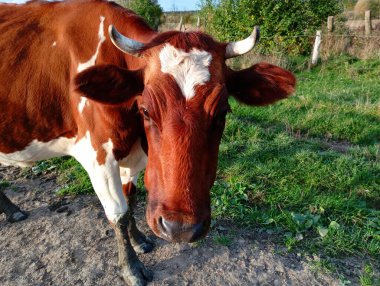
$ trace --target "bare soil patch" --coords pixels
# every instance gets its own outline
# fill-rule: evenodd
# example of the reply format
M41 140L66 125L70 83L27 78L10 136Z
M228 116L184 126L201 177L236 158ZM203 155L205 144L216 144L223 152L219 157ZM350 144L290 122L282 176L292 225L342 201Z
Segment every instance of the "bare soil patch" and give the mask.
M116 242L113 231L105 217L102 207L95 196L60 197L55 194L57 187L55 172L39 176L26 176L21 169L0 167L0 180L7 180L12 184L4 191L11 199L30 215L27 220L12 224L7 222L4 215L0 214L0 285L111 285L125 285L118 275ZM233 225L220 222L202 242L194 245L180 244L170 244L154 236L146 224L144 216L144 205L140 204L137 211L137 218L140 228L155 240L156 246L152 253L140 255L140 259L154 272L154 280L150 285L339 285L341 282L336 273L326 274L315 268L308 258L302 255L287 252L283 246L275 244L271 238L255 232L240 229ZM351 280L351 286L358 283L357 275L364 262L356 259L352 258L343 260L335 260L339 269L345 269L344 278ZM224 230L233 233L230 243L226 246L216 243L213 236L222 235Z

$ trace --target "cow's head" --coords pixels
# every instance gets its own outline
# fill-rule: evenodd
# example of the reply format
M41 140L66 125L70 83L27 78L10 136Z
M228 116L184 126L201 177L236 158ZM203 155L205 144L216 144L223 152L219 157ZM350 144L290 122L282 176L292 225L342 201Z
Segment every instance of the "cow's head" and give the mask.
M295 77L289 72L279 67L263 63L257 64L247 69L235 71L226 66L225 60L245 53L253 48L258 37L258 28L255 28L250 37L242 41L231 43L220 43L204 33L196 32L168 32L160 34L147 45L134 41L120 34L110 26L110 37L115 46L125 53L143 58L146 64L142 69L133 71L110 65L93 67L79 74L76 79L77 89L91 99L107 104L120 104L138 96L139 107L143 118L148 144L148 162L145 174L145 184L148 191L147 221L152 230L159 236L170 241L194 241L206 234L210 224L210 190L215 180L219 145L224 128L226 115L229 111L228 97L231 96L248 105L266 105L286 97L294 91Z

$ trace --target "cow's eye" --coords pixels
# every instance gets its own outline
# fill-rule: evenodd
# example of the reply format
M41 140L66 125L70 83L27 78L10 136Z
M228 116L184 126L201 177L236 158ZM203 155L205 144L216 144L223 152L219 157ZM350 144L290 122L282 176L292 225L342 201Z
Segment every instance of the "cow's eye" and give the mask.
M141 113L143 114L144 118L144 119L149 120L150 119L149 112L146 108L141 108Z

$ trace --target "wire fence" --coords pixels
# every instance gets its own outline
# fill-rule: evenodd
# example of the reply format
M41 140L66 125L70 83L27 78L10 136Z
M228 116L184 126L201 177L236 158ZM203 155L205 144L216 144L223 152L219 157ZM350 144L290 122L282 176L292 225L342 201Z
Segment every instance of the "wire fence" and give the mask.
M261 35L260 42L264 44L259 46L255 51L246 56L248 62L252 62L252 57L263 56L270 57L269 53L278 58L280 58L275 60L283 61L288 56L288 52L295 54L299 46L300 54L304 55L310 50L312 50L310 57L312 65L318 63L321 58L324 62L332 56L347 54L361 59L376 58L380 58L380 20L371 16L376 14L368 10L360 14L356 14L356 18L352 21L343 15L335 16L329 16L319 30L314 33L306 32L304 34L286 35ZM198 30L203 31L204 27L199 23L204 23L199 16L194 15L192 23L182 23L182 18L180 22L184 31ZM176 29L179 25L171 22L172 26L166 24L166 29ZM291 39L300 39L301 44L296 44L297 40L292 41ZM194 20L196 16L198 21ZM351 22L355 22L353 26Z

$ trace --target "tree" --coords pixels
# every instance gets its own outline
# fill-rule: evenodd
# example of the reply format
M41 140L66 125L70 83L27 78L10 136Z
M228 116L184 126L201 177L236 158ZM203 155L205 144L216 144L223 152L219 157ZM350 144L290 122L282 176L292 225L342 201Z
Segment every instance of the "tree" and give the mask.
M310 51L309 37L291 37L297 35L301 35L314 34L316 29L320 28L322 23L326 20L329 15L334 15L341 11L342 7L341 0L219 0L201 0L201 16L206 19L206 31L213 35L221 41L228 41L241 39L249 35L254 25L259 25L261 28L261 36L270 38L261 41L261 47L264 51L271 51L280 49L291 54L302 54Z
M160 24L160 19L163 12L162 7L158 4L157 0L118 0L117 2L121 5L128 8L132 10L144 18L150 26L151 26L155 29L157 29L159 24Z

